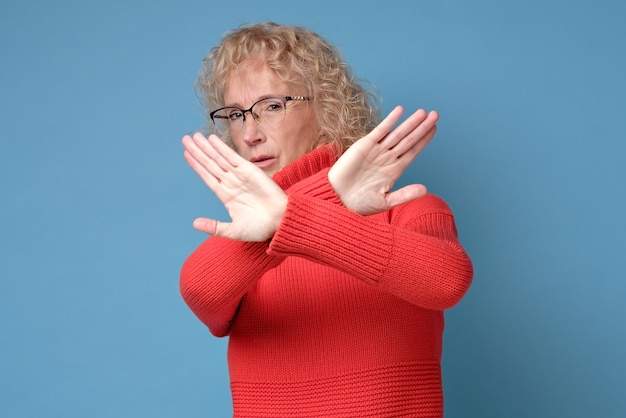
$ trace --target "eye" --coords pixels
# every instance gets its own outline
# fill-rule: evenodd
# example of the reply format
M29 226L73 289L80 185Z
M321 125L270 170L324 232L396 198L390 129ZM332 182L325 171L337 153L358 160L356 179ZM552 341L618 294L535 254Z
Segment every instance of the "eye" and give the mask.
M270 112L279 112L283 110L284 109L284 105L282 101L277 99L266 99L268 100L263 103L263 111Z
M228 119L231 121L235 121L241 119L243 116L243 112L237 109L232 109L227 115Z

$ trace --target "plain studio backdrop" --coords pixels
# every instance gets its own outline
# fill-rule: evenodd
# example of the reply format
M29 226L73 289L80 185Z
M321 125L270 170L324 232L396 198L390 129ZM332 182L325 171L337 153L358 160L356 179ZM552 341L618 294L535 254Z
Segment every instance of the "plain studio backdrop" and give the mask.
M214 339L183 303L178 291L179 268L186 257L205 237L190 226L195 216L225 216L224 210L182 158L181 135L203 126L203 113L192 88L201 60L225 32L242 24L269 20L309 27L339 46L359 77L371 81L381 92L385 114L399 103L411 112L417 108L437 109L441 116L438 135L402 178L400 183L421 182L448 201L455 213L461 240L475 263L475 282L463 302L447 312L443 366L446 417L626 417L626 320L625 218L626 142L626 3L620 0L580 1L384 1L380 2L294 1L6 1L0 5L0 280L0 417L228 417L231 413L225 352L227 340Z

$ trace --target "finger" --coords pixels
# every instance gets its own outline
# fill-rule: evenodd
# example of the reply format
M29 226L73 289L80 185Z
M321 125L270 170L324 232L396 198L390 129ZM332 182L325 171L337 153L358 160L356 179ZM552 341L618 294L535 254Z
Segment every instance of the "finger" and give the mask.
M418 124L414 126L412 130L399 139L397 143L390 149L400 158L408 151L413 150L421 144L422 145L419 151L425 147L432 138L435 133L431 131L435 127L439 117L437 111L430 111L427 116L425 112L421 115L413 114L417 115L416 120L423 116L423 120Z
M434 137L437 131L437 126L435 125L424 135L414 145L401 155L397 159L404 160L413 161L422 151L430 142Z
M198 218L193 221L193 226L195 229L210 235L214 235L217 229L217 221L207 218Z
M216 135L211 135L208 137L208 141L219 154L227 161L229 165L233 167L237 167L247 161L242 157L238 153L225 143Z
M204 182L213 192L217 192L221 179L217 177L212 174L206 169L204 165L199 162L187 151L184 151L184 157L189 165Z
M219 236L226 237L227 233L225 232L229 230L228 226L229 224L218 221L213 219L207 218L198 218L193 221L193 227L197 230L208 234L212 236Z
M396 106L370 133L364 137L369 141L376 142L380 142L384 140L388 135L395 124L400 118L404 111L402 106Z
M207 168L210 164L211 158L208 154L206 148L202 146L206 139L202 134L196 133L193 138L187 135L183 138L182 142L186 152L191 156L200 164Z
M185 135L182 140L182 142L184 149L184 157L188 163L197 174L201 176L201 177L207 173L207 171L202 162L203 158L202 157L203 152L200 150L189 135Z
M185 148L184 156L188 163L205 182L214 190L214 188L208 182L213 183L215 179L219 182L225 174L223 170L206 154L206 151L202 150L194 140L190 137L187 136L183 138L183 144Z
M411 184L413 185L408 185L401 188L388 194L386 200L387 200L388 208L389 209L416 199L422 197L427 194L427 189L424 185L420 184Z
M380 143L388 149L393 149L399 143L405 141L406 137L416 130L428 117L424 109L418 109L417 111L390 132Z
M200 134L196 134L193 139L193 150L197 153L192 156L206 169L207 173L216 178L219 183L226 184L231 186L241 184L241 181L246 179L246 174L242 173L225 158L221 153L229 150L229 147L222 142L216 135L210 135L211 141ZM214 147L213 144L221 145L221 152ZM238 160L243 160L240 156ZM232 154L229 158L233 159ZM213 189L216 193L217 189Z
M230 169L234 175L233 180L240 182L248 182L250 178L254 177L259 178L270 178L263 173L263 170L244 158L232 148L225 143L218 137L212 134L208 139L211 144L224 160L232 168Z
M195 134L193 140L197 147L205 155L198 155L207 165L208 169L215 170L215 175L219 175L221 170L221 174L232 171L233 167L222 155L207 138L200 134ZM213 137L221 142L218 137L214 135L210 135L209 138Z

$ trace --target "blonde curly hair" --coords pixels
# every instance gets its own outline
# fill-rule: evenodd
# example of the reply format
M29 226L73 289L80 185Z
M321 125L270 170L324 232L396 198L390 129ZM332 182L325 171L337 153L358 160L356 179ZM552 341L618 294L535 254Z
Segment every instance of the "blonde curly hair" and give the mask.
M354 142L368 133L380 122L380 115L377 97L361 85L355 78L351 68L344 60L340 51L317 34L305 28L268 22L241 27L225 35L219 45L213 48L203 61L200 73L196 82L196 91L203 102L207 117L207 127L209 131L216 131L208 116L211 110L224 106L224 89L229 76L243 61L261 58L269 69L283 81L305 87L307 95L313 98L313 110L320 133L318 142L312 145L312 149L326 143L332 143L340 154ZM220 132L222 139L232 146L232 142L227 132Z

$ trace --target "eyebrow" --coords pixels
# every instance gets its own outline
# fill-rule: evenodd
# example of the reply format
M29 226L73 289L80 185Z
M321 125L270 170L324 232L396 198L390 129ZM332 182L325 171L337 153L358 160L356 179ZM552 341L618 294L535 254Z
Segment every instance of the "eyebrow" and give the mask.
M251 103L253 104L258 102L258 101L272 97L279 97L288 96L287 94L283 95L275 93L271 94L266 94L256 97L258 98ZM243 110L244 106L238 103L233 103L235 104L224 104L224 107L235 107ZM251 106L246 106L249 107Z

